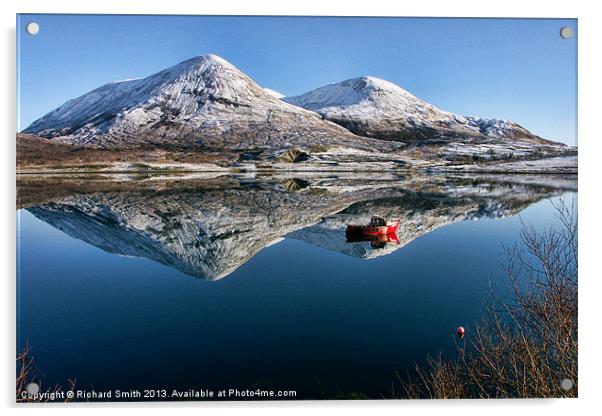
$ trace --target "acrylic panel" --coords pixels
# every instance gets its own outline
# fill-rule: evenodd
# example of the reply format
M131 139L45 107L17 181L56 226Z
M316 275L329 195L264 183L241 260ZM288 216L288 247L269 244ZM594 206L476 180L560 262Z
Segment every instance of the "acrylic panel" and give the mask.
M545 19L87 15L17 15L17 353L16 398L19 402L242 400L298 400L577 397L577 19Z

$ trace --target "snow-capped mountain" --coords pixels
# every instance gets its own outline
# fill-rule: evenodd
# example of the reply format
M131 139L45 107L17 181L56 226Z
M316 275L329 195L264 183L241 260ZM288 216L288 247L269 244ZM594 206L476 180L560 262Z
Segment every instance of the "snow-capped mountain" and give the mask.
M557 156L567 151L567 146L542 139L514 122L457 115L441 110L419 99L393 83L372 77L361 77L326 86L299 96L279 98L281 94L259 85L229 62L214 54L195 57L147 77L109 83L64 104L33 123L18 135L19 156L28 156L20 162L24 166L65 166L69 168L91 164L123 169L123 164L147 164L150 160L162 164L185 161L217 164L221 167L258 166L290 169L292 163L311 169L359 170L372 169L397 169L404 166L423 167L445 163L493 162L513 158L543 158Z
M453 114L442 110L414 96L394 83L370 76L364 76L321 87L298 96L284 97L284 101L318 113L326 119L341 125L359 135L381 139L407 142L415 140L435 138L497 138L522 140L541 144L547 142L515 123L502 120L491 120Z
M145 78L109 83L64 104L33 123L23 131L47 138L55 138L63 142L103 148L134 147L144 144L194 145L210 145L234 148L248 148L258 146L277 148L302 144L309 142L313 144L339 144L343 141L350 140L362 147L362 140L335 124L323 120L316 114L281 101L273 93L267 91L227 61L215 55L205 55L190 59Z

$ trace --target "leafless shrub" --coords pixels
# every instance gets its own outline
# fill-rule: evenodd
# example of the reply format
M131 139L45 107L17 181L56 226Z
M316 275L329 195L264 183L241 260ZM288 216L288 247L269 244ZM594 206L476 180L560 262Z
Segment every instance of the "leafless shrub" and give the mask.
M37 372L34 363L34 359L31 353L31 349L27 343L22 350L17 353L16 360L17 365L16 386L16 403L39 402L45 402L61 400L66 402L70 401L61 386L57 385L47 389L43 390L40 378L36 376ZM39 386L39 395L35 396L23 393L27 391L28 384L34 383ZM75 387L75 380L68 380L68 390L73 390Z
M504 281L508 289L503 299L497 297L486 309L485 317L471 332L468 340L459 342L456 359L450 361L429 357L425 366L416 366L416 375L409 380L401 380L402 392L397 397L418 398L521 398L544 397L577 397L578 311L577 285L578 265L577 220L576 207L561 202L553 205L562 227L541 232L523 223L519 243L506 250L507 262ZM564 378L573 381L573 388L565 392L560 386Z

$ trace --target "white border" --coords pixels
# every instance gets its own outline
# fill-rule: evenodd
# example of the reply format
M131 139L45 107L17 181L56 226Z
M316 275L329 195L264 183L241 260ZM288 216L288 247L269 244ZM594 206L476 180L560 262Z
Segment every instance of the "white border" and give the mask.
M108 408L123 408L132 414L163 414L169 407L185 413L230 413L241 410L252 415L326 413L337 411L365 416L366 411L398 415L402 412L419 412L423 414L467 415L472 414L505 415L525 411L544 412L549 415L561 415L600 407L598 401L601 370L599 362L601 344L599 299L602 278L596 260L600 255L600 196L599 184L602 180L599 170L602 154L600 87L602 27L594 2L559 1L529 2L522 0L509 0L493 2L475 1L424 0L411 2L339 0L161 0L94 0L82 1L6 0L2 3L2 66L3 98L0 102L0 114L2 118L2 206L2 246L0 251L4 268L2 299L2 365L0 392L2 405L9 408L10 413L29 408L14 406L15 304L15 198L14 181L15 159L14 140L16 128L15 119L15 13L100 13L123 14L206 14L396 16L497 17L550 17L579 19L579 155L580 173L579 184L580 246L580 304L579 399L567 400L441 401L371 402L276 402L137 404L83 404L69 405L77 412L84 410L93 414L105 414ZM50 413L63 414L66 409L60 405L47 405L44 409Z

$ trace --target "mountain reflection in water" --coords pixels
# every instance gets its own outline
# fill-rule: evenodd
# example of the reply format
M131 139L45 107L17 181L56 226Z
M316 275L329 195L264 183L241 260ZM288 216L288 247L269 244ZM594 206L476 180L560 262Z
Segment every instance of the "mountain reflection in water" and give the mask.
M21 177L18 181L18 208L25 208L39 219L75 238L115 254L151 259L194 277L210 280L217 280L227 276L266 247L287 238L301 240L316 246L358 258L369 259L385 255L402 248L417 238L437 228L454 222L487 218L498 218L516 214L533 203L577 188L576 178L560 176L548 177L495 176L465 177L423 176L400 177L385 174L372 177L348 175L339 176L275 177L260 178L231 176L214 178L151 177L140 180L108 178L81 179L56 177L42 178ZM402 219L394 237L367 240L348 239L345 233L346 224L367 224L373 216Z

